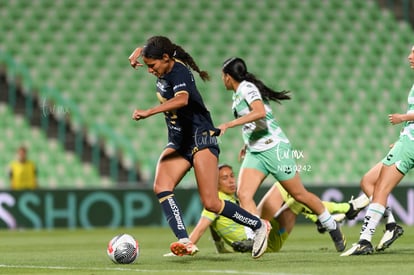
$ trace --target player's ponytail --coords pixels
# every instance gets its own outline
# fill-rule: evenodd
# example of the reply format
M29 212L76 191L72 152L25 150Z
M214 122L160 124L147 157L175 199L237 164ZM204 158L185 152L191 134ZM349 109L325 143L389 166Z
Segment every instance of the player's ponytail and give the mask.
M185 51L182 47L171 42L169 38L162 36L153 36L147 40L147 42L143 49L142 56L149 58L158 59L162 59L163 55L166 54L170 57L177 59L181 61L192 69L197 72L203 81L209 80L210 79L209 75L207 71L202 71L195 62L191 55Z
M251 73L247 72L247 67L243 59L237 57L233 57L226 60L223 64L222 68L223 72L230 75L235 81L240 82L245 80L251 82L256 85L264 100L271 100L280 103L281 100L287 100L291 98L289 94L291 92L286 90L280 91L276 91L266 86L262 81L258 79Z
M207 71L200 70L200 69L190 54L185 51L181 46L174 44L173 44L175 51L174 49L173 57L178 59L185 63L186 65L190 66L193 70L197 72L203 81L210 80L210 77Z

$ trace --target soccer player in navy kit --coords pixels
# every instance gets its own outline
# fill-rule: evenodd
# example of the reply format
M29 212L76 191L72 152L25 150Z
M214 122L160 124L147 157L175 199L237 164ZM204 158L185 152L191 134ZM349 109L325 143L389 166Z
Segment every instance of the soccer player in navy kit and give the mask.
M271 227L269 222L261 219L242 209L236 204L218 198L218 161L219 149L215 135L217 131L198 91L190 68L198 73L202 80L209 80L208 72L201 71L191 56L181 47L171 42L167 37L159 36L154 36L148 39L145 46L136 48L129 58L132 67L144 66L137 60L141 56L148 68L148 72L157 77L157 95L161 104L146 110L138 109L133 112L132 118L138 121L159 113L164 112L168 131L168 143L161 155L158 162L154 182L154 191L158 198L165 216L178 241L171 244L170 249L175 255L193 255L198 251L197 247L189 240L187 231L182 218L182 214L173 193L174 188L181 180L189 169L193 166L202 204L209 211L228 217L236 222L251 228L255 233L252 257L257 258L263 254L267 247L267 238Z

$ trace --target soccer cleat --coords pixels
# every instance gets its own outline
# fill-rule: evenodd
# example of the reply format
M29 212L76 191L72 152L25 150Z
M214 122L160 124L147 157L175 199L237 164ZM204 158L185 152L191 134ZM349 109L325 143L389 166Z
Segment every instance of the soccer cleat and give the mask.
M315 223L315 224L317 227L317 231L322 234L326 232L327 230L321 223L318 219ZM335 220L336 221L340 223L345 219L346 215L341 213L337 214L333 214L332 216Z
M340 256L344 256L363 255L373 254L373 249L372 244L368 241L363 239L358 242L359 243L353 244L353 246L349 250L341 254Z
M348 203L350 204L350 208L345 215L346 215L347 219L351 220L355 218L359 213L361 211L367 206L369 205L370 201L368 197L367 196L363 194L355 199L352 196L349 202Z
M169 257L176 256L174 253L171 252L163 254L164 257Z
M267 248L268 236L271 229L271 226L269 221L261 219L262 224L259 229L255 230L255 234L253 242L252 252L252 256L255 260L256 259L263 255L263 254Z
M325 233L327 230L321 223L318 219L315 223L316 227L317 227L317 231L321 234Z
M170 249L173 254L179 256L189 255L192 256L196 254L199 251L196 245L191 242L184 242L178 241L176 242L175 242L170 245Z
M388 223L386 227L384 234L376 248L377 251L383 251L387 248L390 247L393 242L401 236L403 235L404 231L402 227L396 224L391 225L390 227ZM388 227L389 227L391 228L386 228Z
M346 217L346 215L342 213L337 213L339 214L332 214L332 216L336 222L337 221L339 223L341 223Z
M334 243L337 251L340 252L344 251L346 247L346 241L345 237L341 231L340 226L338 222L336 222L336 229L329 231L330 236Z
M253 247L253 240L251 239L246 239L248 240L236 241L231 244L231 247L232 245L234 251L237 252L243 252L241 253L247 252L251 252Z

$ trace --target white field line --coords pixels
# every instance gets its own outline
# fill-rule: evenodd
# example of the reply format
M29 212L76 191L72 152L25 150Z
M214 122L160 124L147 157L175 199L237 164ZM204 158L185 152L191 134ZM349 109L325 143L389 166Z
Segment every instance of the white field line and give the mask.
M86 267L84 268L80 267L60 266L48 266L26 265L16 265L0 264L0 268L32 269L62 270L73 270L96 271L126 271L144 273L163 273L168 272L169 274L176 273L194 273L196 270L155 270L157 269L152 270L133 268L119 267L109 268L111 267L103 268ZM242 271L232 270L197 270L196 273L199 274L205 273L207 274L211 273L226 274L233 274L256 275L296 275L293 273L280 273L256 272Z

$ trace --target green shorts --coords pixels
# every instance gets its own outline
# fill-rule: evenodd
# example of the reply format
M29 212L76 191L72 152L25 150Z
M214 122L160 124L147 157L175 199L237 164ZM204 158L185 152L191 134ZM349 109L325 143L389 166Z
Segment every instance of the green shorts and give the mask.
M308 209L306 206L296 201L283 187L279 182L276 182L275 185L278 189L281 195L284 202L285 203L287 204L289 208L295 215L299 215L301 213L306 209Z
M270 232L269 233L268 242L268 246L266 250L266 252L279 252L281 249L284 243L287 239L289 235L284 229L281 229L279 223L274 219L273 218L270 222L272 226L272 228Z
M296 173L296 164L295 160L292 156L292 150L290 144L280 142L276 146L265 151L257 152L252 152L249 150L247 150L244 160L241 166L242 169L245 168L255 169L260 171L266 176L272 174L277 180L281 181L288 180L294 177Z
M409 172L408 171L414 167L414 141L407 136L401 136L391 149L387 155L382 161L383 164L389 166L395 164L397 169L404 175Z

